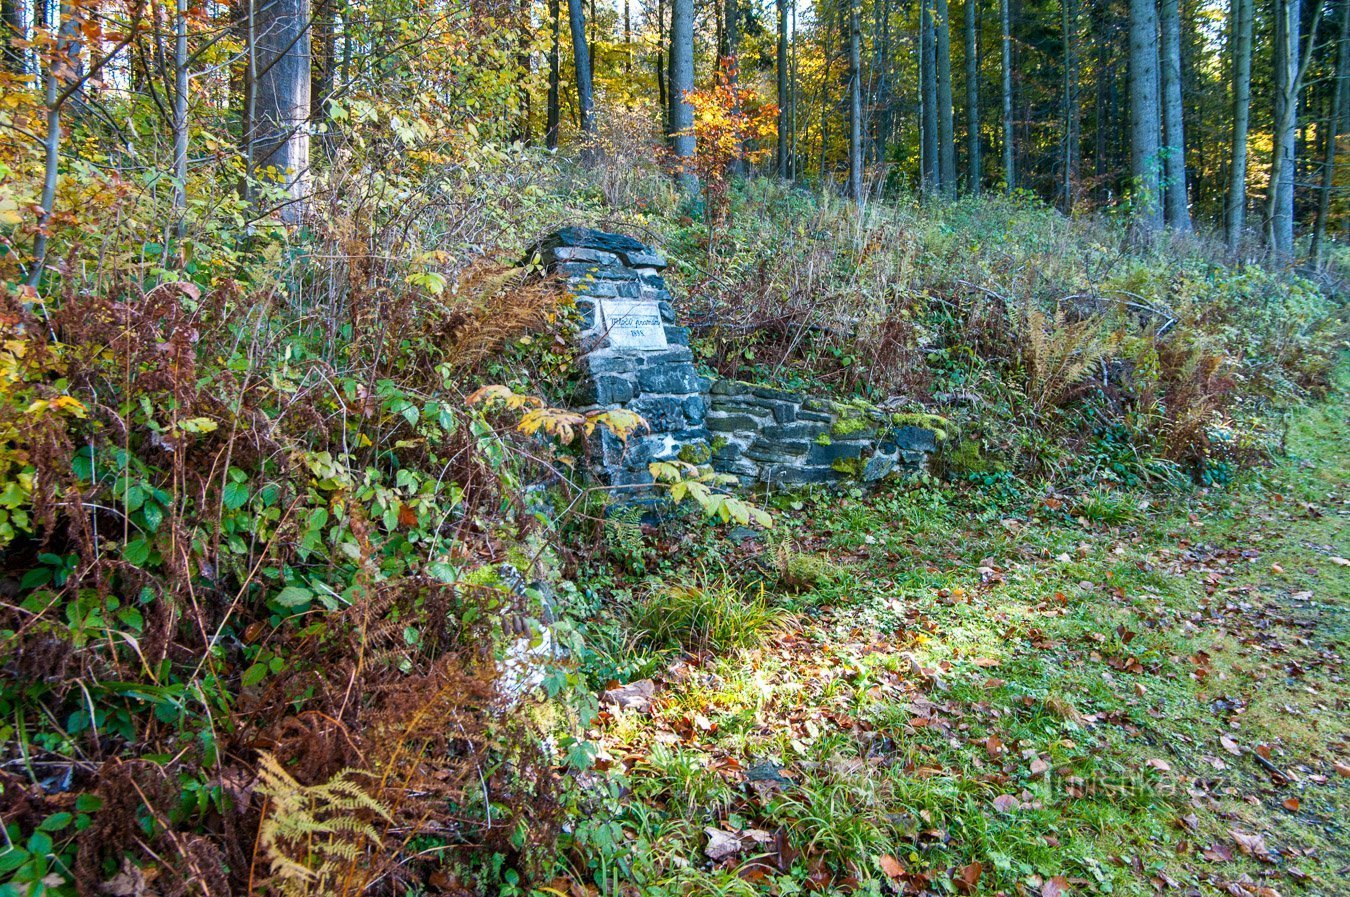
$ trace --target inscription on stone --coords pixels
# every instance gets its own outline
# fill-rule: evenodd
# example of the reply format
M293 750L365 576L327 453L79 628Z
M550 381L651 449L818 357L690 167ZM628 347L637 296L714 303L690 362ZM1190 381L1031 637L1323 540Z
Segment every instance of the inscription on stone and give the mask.
M668 346L658 304L652 301L642 301L622 299L600 299L599 305L603 328L614 348L649 350L662 349Z

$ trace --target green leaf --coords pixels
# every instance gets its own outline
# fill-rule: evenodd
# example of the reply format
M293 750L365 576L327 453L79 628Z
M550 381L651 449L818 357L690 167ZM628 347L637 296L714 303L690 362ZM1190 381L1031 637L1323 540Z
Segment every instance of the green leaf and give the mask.
M48 817L39 825L39 829L45 832L58 832L69 826L74 816L68 812L58 812Z
M297 586L288 586L275 596L274 600L278 605L290 609L308 605L314 597L314 593L309 589Z
M150 554L150 544L145 538L138 538L127 543L122 550L123 559L135 566L143 565L148 561Z
M262 663L255 663L245 670L241 678L243 686L250 687L256 685L263 680L269 671L267 665Z
M229 510L235 510L247 503L250 492L246 483L232 481L227 483L223 491L222 500L224 507Z

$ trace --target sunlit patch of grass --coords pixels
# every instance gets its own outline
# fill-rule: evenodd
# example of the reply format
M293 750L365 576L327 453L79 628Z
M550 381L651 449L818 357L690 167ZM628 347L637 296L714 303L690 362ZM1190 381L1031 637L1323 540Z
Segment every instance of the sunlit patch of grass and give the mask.
M651 593L634 608L630 623L632 631L641 643L654 648L723 652L753 647L760 644L773 632L786 624L784 614L771 603L763 588L744 589L724 578L713 579L705 576L701 582L668 585Z

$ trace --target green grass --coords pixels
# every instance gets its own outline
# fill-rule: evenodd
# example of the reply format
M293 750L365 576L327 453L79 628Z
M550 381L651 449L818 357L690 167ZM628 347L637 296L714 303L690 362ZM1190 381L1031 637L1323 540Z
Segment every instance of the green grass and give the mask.
M640 757L624 776L631 795L608 810L641 849L628 852L634 882L643 893L770 893L882 887L889 857L904 865L910 886L947 892L962 869L981 864L976 893L1032 891L1047 877L1065 875L1075 893L1152 894L1158 881L1211 894L1246 876L1284 894L1350 893L1347 785L1333 767L1350 745L1342 670L1350 576L1330 558L1347 556L1347 405L1338 399L1297 413L1289 433L1289 456L1223 490L1093 491L1066 509L1020 493L992 501L978 490L904 484L876 494L804 496L783 513L794 545L848 570L836 600L816 606L797 631L758 641L771 600L707 589L667 589L638 619L652 639L746 649L668 670L651 715L629 714L596 733L611 752ZM706 827L776 833L785 846L749 875L755 851L714 864L703 854ZM746 772L768 761L792 782L761 794ZM1233 833L1262 835L1270 857L1245 856ZM1257 749L1290 778L1277 782L1256 758ZM756 624L722 621L748 607Z

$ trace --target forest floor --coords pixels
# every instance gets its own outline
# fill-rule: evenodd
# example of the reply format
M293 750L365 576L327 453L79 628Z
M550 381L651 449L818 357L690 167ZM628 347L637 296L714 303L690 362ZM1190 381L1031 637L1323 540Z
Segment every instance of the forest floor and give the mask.
M1122 494L1083 502L1046 493L1006 496L927 485L801 498L783 510L778 530L721 552L726 570L772 569L785 531L814 585L774 599L786 611L766 640L753 649L663 663L645 683L610 692L593 737L602 746L598 764L624 782L608 823L618 849L604 850L606 873L648 892L790 894L810 890L1039 894L1090 893L1349 894L1350 877L1350 723L1343 664L1350 627L1350 436L1343 369L1337 397L1291 416L1284 458L1219 490Z

